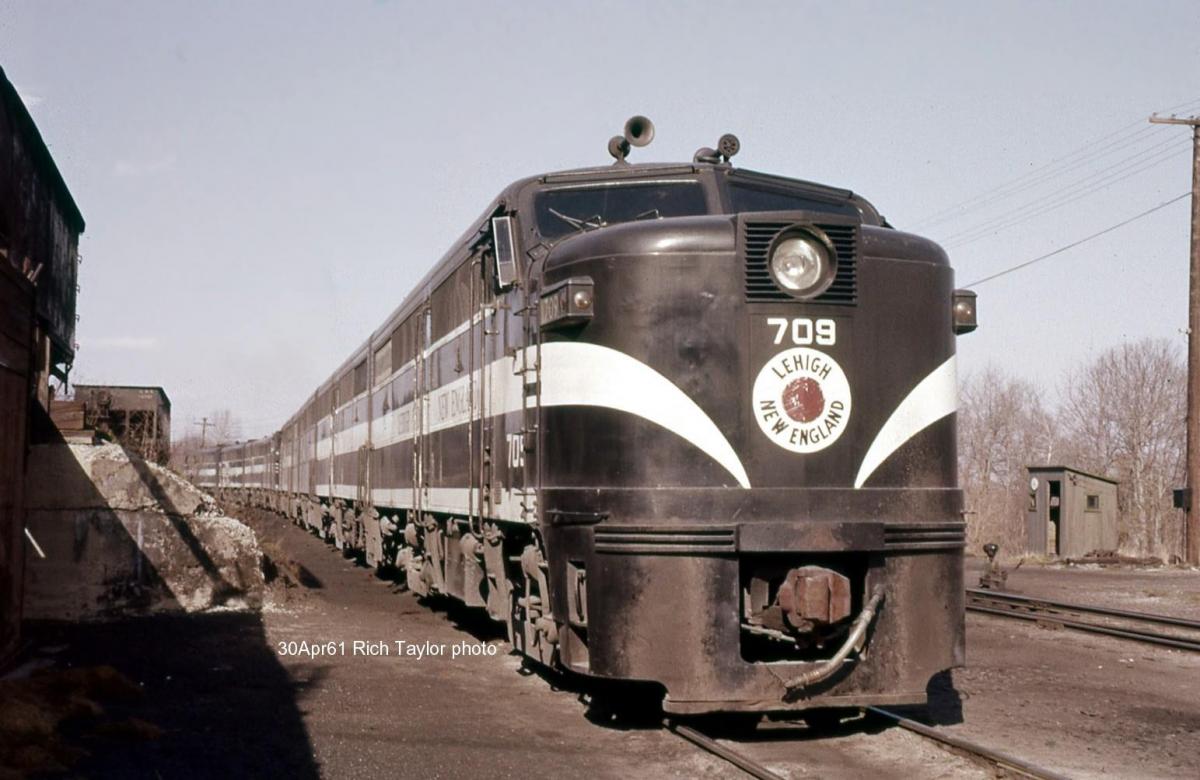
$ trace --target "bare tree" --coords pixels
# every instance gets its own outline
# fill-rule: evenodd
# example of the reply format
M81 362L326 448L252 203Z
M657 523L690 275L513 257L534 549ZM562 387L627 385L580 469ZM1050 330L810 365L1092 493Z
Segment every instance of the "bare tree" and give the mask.
M1055 455L1054 424L1036 388L1026 381L1010 377L990 365L983 372L965 377L960 390L959 431L959 473L966 500L968 550L977 552L983 543L996 542L1007 554L1018 554L1027 548L1025 524L1026 465L1051 460Z
M1153 554L1168 559L1182 550L1182 517L1171 505L1171 487L1182 484L1185 440L1186 369L1176 346L1164 339L1147 339L1108 350L1087 366L1069 375L1063 392L1059 417L1065 433L1068 459L1084 469L1119 480L1118 499L1121 517L1120 539L1123 552L1139 555Z
M231 443L241 438L242 425L239 419L235 417L230 409L222 409L212 413L209 419L209 423L211 430L208 440L208 444L224 444Z
M178 472L190 476L196 466L198 454L203 448L232 443L241 437L241 421L228 409L214 411L208 416L203 430L196 424L183 435L172 443L169 465Z
M178 473L191 477L198 461L197 456L201 449L202 440L199 434L188 433L181 438L175 439L172 443L168 466Z

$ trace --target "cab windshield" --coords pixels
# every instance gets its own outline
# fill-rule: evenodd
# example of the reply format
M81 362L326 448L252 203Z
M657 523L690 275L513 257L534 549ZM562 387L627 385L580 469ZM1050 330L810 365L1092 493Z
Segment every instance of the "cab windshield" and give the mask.
M801 210L840 213L856 215L855 206L846 199L834 200L827 197L823 198L801 191L791 191L780 188L765 188L746 183L730 181L729 192L731 206L733 213Z
M544 190L536 195L535 204L538 232L546 239L553 240L578 232L584 232L619 223L639 220L701 215L708 213L704 190L699 182L683 180L675 182L634 183Z

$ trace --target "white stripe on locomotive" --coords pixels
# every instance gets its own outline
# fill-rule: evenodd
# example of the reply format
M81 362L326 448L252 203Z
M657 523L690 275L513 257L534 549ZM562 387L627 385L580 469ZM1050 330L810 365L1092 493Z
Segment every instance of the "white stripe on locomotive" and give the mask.
M854 488L860 488L881 464L911 438L934 423L957 410L958 402L956 370L956 357L952 356L922 380L902 401L881 428L865 455L854 484Z

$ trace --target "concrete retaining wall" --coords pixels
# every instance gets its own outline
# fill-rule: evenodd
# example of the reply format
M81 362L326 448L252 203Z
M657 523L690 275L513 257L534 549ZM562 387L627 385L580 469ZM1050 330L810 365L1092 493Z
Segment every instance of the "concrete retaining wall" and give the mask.
M260 607L262 594L261 552L252 529L219 513L210 497L167 470L128 453L116 445L53 444L32 447L26 488L27 524L47 557L29 556L26 585L26 617L75 620L133 611L200 610L216 607Z

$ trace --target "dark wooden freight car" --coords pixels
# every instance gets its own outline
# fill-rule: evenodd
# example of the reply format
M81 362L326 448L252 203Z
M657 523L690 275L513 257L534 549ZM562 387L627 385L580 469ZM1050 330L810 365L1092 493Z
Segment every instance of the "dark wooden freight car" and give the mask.
M74 355L77 254L78 235L84 230L83 220L29 113L4 72L0 68L0 665L16 646L21 612L21 586L26 548L22 491L31 415L49 406L51 374L65 379Z

